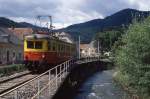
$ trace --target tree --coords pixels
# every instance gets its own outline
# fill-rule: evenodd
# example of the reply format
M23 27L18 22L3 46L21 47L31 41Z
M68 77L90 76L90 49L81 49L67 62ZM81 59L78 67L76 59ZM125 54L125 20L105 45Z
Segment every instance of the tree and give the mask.
M98 40L101 48L100 50L103 51L110 51L112 48L113 44L117 41L120 36L121 38L121 35L125 32L116 30L112 30L110 31L106 31L97 33L95 37L95 38L97 42ZM95 46L99 43L96 42L95 45Z
M128 82L131 87L136 89L137 91L143 95L143 94L150 95L150 61L149 63L150 59L150 17L148 17L145 21L138 23L139 22L134 22L133 24L129 26L129 28L126 33L126 34L123 35L121 40L120 41L121 44L118 44L118 45L115 50L115 58L116 64L120 73L125 76L128 76Z

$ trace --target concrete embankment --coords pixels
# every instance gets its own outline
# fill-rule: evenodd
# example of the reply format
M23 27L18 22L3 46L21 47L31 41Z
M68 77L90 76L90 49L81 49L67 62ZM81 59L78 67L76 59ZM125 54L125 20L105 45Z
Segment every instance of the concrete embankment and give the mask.
M53 99L73 99L75 97L77 89L81 88L80 87L86 80L88 78L97 72L101 71L105 69L107 69L107 65L110 63L106 62L98 61L96 62L87 63L81 64L76 64L74 68L70 71L70 73L66 78L57 92L54 96Z

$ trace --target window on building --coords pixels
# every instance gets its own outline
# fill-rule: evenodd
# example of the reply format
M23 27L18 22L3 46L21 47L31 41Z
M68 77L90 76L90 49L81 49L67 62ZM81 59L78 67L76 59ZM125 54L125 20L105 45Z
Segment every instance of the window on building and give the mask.
M22 58L22 54L20 52L19 54L18 57L19 55L19 60L23 59Z
M13 52L13 56L12 61L14 64L17 59L16 54L15 56L15 52Z
M34 48L34 42L32 41L27 41L27 48Z
M7 51L7 62L9 62L9 51Z
M15 57L15 52L13 52L13 57Z
M35 49L42 49L42 41L36 41L35 44Z

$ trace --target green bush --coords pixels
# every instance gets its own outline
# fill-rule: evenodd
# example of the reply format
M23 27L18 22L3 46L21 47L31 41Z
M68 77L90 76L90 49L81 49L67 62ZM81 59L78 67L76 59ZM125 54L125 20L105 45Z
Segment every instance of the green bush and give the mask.
M118 65L118 70L122 75L126 76L126 80L130 87L131 87L138 91L138 94L140 94L144 96L146 96L150 95L150 17L144 21L139 23L135 22L131 25L130 24L129 28L124 36L123 34L121 41L118 42L121 43L116 45L118 45L115 51L115 60L117 67Z
M20 64L13 64L15 65L11 65L0 68L0 76L9 75L10 75L15 72L19 72L25 70L26 69L24 65Z

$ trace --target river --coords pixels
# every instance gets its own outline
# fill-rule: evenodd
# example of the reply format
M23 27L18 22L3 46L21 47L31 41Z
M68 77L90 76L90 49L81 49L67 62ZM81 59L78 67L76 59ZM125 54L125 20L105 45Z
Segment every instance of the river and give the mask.
M86 81L83 84L80 89L78 89L76 97L73 99L129 99L129 97L122 88L113 81L113 77L112 76L114 72L113 70L107 70L105 71L99 72L95 74Z

